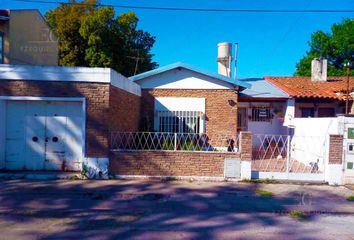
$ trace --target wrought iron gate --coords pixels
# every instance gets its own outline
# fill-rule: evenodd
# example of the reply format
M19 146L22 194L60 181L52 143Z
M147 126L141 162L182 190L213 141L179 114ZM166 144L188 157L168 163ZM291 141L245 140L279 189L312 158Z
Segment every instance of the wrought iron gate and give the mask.
M324 137L306 136L275 135L265 134L255 134L253 138L253 147L252 166L253 176L256 178L265 178L303 180L324 180L324 165L326 154L326 150L325 146L326 140Z

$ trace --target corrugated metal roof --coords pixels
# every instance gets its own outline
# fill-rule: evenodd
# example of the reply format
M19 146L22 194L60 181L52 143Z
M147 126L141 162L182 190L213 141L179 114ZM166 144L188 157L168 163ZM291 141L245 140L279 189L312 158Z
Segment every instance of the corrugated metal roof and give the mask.
M236 86L240 86L246 88L248 88L252 86L248 83L244 81L234 80L232 79L219 74L203 70L200 69L188 64L181 62L177 62L172 64L162 67L149 71L127 78L133 81L137 81L145 78L165 72L173 69L180 68L184 68L210 77L219 80L227 82Z
M240 81L247 83L251 85L251 87L240 92L240 98L289 98L289 95L285 92L279 88L262 78L249 78L247 79L240 79Z

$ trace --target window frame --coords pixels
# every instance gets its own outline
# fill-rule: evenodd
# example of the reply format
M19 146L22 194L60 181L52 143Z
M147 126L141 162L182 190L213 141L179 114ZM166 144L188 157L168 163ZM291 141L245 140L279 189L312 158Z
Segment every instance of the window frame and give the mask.
M335 117L336 115L336 111L334 107L319 107L318 110L318 117ZM332 111L331 114L326 114L328 113L328 110ZM324 112L320 112L326 110L325 113L326 113L325 115Z
M154 129L159 132L178 133L191 133L198 134L203 132L203 119L204 113L200 111L176 111L156 110L155 113L157 121L157 129Z
M250 121L255 122L270 122L272 118L271 107L269 106L252 106L251 109L251 117ZM262 110L265 109L266 111L266 116L258 116L260 115L260 111Z
M301 118L314 118L315 116L315 108L313 107L302 107L300 108L301 112ZM303 113L304 110L310 110L312 114L311 115L313 116L305 116L303 115L304 111Z

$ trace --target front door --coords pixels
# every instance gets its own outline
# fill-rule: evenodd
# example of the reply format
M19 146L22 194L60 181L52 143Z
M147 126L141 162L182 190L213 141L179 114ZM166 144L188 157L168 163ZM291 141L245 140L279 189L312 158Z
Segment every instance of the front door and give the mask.
M45 131L46 119L45 104L41 102L36 102L31 104L27 104L24 124L25 134L25 149L24 160L25 164L24 169L29 170L43 170L44 166L44 162L45 142L45 137L46 133Z
M241 131L246 131L248 130L247 117L247 108L240 107L237 111L238 111L238 116L237 114L238 120L238 124L237 129L238 127L238 132Z
M67 130L67 115L65 109L66 105L58 103L53 102L49 102L46 106L46 122L45 151L45 170L66 170L65 164L66 158L66 143L65 139Z

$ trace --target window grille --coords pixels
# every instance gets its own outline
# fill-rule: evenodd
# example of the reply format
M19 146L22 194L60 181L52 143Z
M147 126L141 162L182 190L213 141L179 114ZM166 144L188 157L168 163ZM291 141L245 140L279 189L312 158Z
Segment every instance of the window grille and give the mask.
M257 122L266 122L270 121L271 117L270 111L270 107L253 107L252 110L252 119L250 120Z
M166 132L187 133L200 133L201 119L204 113L197 111L157 111L158 127L158 132Z

